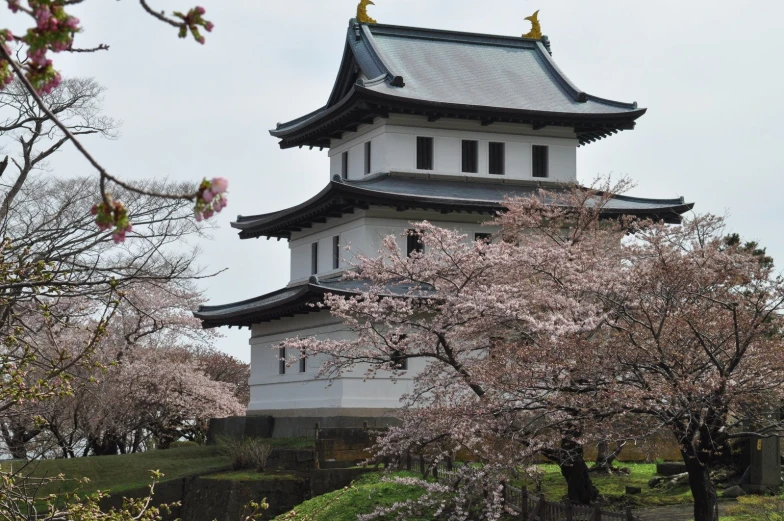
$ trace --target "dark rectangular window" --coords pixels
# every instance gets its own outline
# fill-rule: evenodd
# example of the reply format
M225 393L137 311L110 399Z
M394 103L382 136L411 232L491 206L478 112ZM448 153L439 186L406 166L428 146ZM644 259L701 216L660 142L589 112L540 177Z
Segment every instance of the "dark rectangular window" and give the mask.
M371 170L371 157L372 145L371 141L365 142L365 175L370 174Z
M333 269L338 269L340 261L340 236L333 236Z
M489 142L489 173L496 175L505 175L505 143Z
M433 138L429 137L417 137L417 169L422 170L433 170Z
M342 166L341 175L342 179L346 180L348 179L349 155L348 151L342 153Z
M467 173L478 173L478 141L470 141L464 140L462 143L462 172Z
M408 359L402 355L402 353L398 350L393 350L391 356L391 360L393 368L399 370L408 370Z
M532 167L533 177L546 178L549 176L548 166L549 160L549 151L547 146L534 145L532 148Z
M299 372L301 373L305 373L306 371L306 361L307 359L304 352L300 352L299 367Z
M480 241L490 242L492 235L491 233L475 233L475 241Z
M314 242L311 246L311 274L314 275L318 273L318 242Z
M408 370L408 358L404 356L401 350L393 349L391 353L390 360L394 369L401 370ZM392 342L395 346L405 339L407 335L401 335L395 339L392 339Z
M286 349L284 348L280 348L279 351L279 374L283 376L286 372Z
M421 253L424 252L424 244L422 243L421 236L413 230L408 230L407 237L407 256L410 257L413 252L417 252Z

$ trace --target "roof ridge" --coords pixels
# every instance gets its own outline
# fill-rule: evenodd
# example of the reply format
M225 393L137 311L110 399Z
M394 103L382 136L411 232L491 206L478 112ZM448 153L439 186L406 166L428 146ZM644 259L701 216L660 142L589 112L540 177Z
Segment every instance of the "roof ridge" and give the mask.
M404 87L405 83L403 77L393 72L382 56L379 50L375 44L374 37L367 24L357 24L365 38L370 56L378 67L386 72L386 77L391 86L400 87ZM347 36L349 42L351 41L352 33L356 31L355 27L350 27ZM361 68L361 62L355 51L354 56ZM355 41L359 39L355 33ZM353 45L351 50L354 51Z
M432 37L437 35L446 36L455 36L466 37L466 40L451 40L460 43L474 43L479 45L483 44L492 45L492 43L479 41L478 39L485 39L506 42L516 47L530 48L541 40L505 35L500 35L488 33L481 33L430 28L422 27L406 26L386 24L360 24L364 27L367 27L370 32L380 32L391 31L384 36L406 36L414 38L429 39L442 39ZM418 35L414 32L424 33ZM402 34L407 31L410 34ZM393 31L400 31L397 34Z

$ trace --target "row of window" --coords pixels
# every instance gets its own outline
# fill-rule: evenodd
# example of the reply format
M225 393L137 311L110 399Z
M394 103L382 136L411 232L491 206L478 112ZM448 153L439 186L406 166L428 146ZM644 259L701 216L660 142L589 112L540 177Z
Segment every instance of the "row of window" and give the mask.
M364 156L364 174L367 175L371 173L372 147L372 142L370 140L364 144L365 155ZM347 150L342 155L341 175L342 179L346 180L348 179L349 165L349 155Z
M411 256L412 253L417 252L423 253L424 249L424 245L421 240L421 237L412 230L409 230L407 237L407 256ZM332 269L337 270L340 264L340 235L332 237ZM316 241L311 244L311 274L316 275L319 271L319 242ZM475 240L490 240L491 234L489 233L475 233Z
M395 368L399 370L408 370L408 359L403 356L401 352L394 350L390 360ZM286 352L286 348L281 347L279 350L279 375L285 375L287 371ZM307 368L307 358L301 354L298 363L298 373L305 373ZM404 339L406 335L401 335L400 340Z
M286 362L286 348L279 348L279 374L282 375L286 374L287 365ZM298 365L299 369L299 373L306 373L306 362L307 358L301 355Z
M479 142L475 140L461 140L461 172L466 173L479 173ZM505 175L505 143L499 142L490 142L488 148L488 173L494 175ZM417 137L417 169L424 170L433 170L434 142L433 137ZM547 146L532 145L532 177L546 178L549 174L548 169L548 160L549 150Z
M332 269L338 269L340 261L340 236L338 235L332 238ZM314 275L318 273L319 259L319 243L317 241L311 244L311 274Z
M416 146L416 168L420 170L434 170L434 139L430 137L417 137ZM475 140L462 140L461 144L462 152L462 173L479 173L479 155L478 150L479 142ZM488 149L488 172L493 175L505 175L505 143L499 142L490 142ZM532 176L538 178L545 178L549 177L548 166L549 150L547 146L539 145L532 145ZM364 174L371 174L372 141L364 143L365 153ZM344 180L348 179L349 165L349 154L346 150L342 155L342 166L341 175Z
M424 245L419 234L416 233L415 230L408 230L407 235L407 256L410 257L414 252L423 253L424 251ZM478 233L480 232L474 234L474 241L490 241L492 237L492 233Z

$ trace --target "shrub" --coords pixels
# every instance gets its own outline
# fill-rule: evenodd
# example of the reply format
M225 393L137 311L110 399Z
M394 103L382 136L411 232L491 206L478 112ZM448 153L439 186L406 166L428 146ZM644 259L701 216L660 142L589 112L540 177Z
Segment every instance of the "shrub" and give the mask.
M728 508L728 514L735 516L740 520L769 521L784 521L784 499L777 497L767 497L750 495L737 498L738 504Z
M217 440L217 443L223 453L227 455L231 460L233 469L237 470L244 469L255 469L261 472L265 469L267 460L272 450L271 445L264 443L260 438L240 438L222 437Z
M169 446L170 449L182 448L191 447L197 447L201 445L194 441L187 440L178 441L172 442Z

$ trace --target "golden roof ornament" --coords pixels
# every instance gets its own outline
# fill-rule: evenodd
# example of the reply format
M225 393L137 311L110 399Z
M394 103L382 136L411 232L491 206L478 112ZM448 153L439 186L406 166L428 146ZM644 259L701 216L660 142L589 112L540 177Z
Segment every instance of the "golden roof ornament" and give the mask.
M367 12L367 5L375 5L373 1L369 0L360 0L359 4L357 8L357 15L356 17L359 23L372 24L377 23L376 20L370 17Z
M534 39L538 40L542 39L542 35L540 23L538 19L539 9L534 14L524 19L530 21L532 25L532 29L529 33L522 36L524 38Z

